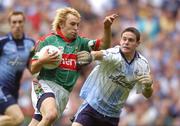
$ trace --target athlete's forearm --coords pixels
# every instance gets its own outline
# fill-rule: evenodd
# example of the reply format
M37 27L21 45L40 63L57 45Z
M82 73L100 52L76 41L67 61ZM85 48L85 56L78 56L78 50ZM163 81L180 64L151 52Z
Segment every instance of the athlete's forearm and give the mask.
M43 65L43 63L39 60L35 60L37 61L33 61L33 63L32 63L30 68L32 69L30 69L32 74L38 73L41 69Z
M105 27L104 25L104 34L100 44L100 49L106 49L110 47L111 45L111 27Z
M101 51L92 51L91 54L93 58L93 60L102 60L103 58L103 52Z
M102 40L100 44L100 49L106 49L110 47L111 45L111 36L112 38L111 31L111 26L113 22L119 15L117 14L112 14L112 15L105 17L104 24L104 34Z

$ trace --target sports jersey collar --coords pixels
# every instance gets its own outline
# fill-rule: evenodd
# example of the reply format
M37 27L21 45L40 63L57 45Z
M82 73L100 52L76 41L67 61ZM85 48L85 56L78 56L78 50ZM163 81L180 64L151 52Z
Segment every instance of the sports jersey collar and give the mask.
M11 32L8 34L8 36L10 40L15 42L15 44L19 47L24 48L24 42L25 34L23 32L23 35L21 39L15 39L13 36Z
M70 43L74 40L76 39L69 39L65 37L61 31L62 30L57 29L56 32L56 34L60 36L64 41Z
M119 49L120 53L126 62L127 63L130 65L135 59L136 58L140 57L139 56L138 52L136 50L133 58L129 63L125 56L121 50L122 49Z
M8 36L10 40L16 40L18 39L13 38L13 36L11 32L7 34L9 35ZM24 40L25 36L25 34L23 32L23 37L20 39L17 40L20 41Z

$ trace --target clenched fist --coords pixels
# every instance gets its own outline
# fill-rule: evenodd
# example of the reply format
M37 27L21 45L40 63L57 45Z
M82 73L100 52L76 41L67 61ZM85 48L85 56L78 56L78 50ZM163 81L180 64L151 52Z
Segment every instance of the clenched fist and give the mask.
M93 59L92 55L88 52L86 51L80 51L82 52L78 52L77 55L77 63L80 67L81 66L87 65L91 63Z
M145 85L145 87L151 87L151 86L153 82L153 81L150 74L146 74L148 75L142 75L137 78L138 83L141 84Z

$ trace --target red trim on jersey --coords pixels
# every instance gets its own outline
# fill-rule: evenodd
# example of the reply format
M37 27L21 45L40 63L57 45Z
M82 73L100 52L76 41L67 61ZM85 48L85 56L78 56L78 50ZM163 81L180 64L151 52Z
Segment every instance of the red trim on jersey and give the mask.
M34 47L35 49L35 51L38 46L40 42L40 40L37 40Z
M31 59L30 61L31 65L33 61L34 62L38 60L39 59Z
M76 63L77 59L77 54L62 54L62 60L59 66L60 68L68 70L76 70L77 72L77 67Z
M49 33L39 38L36 42L34 48L35 46L35 49L38 47L39 43L44 41L45 39L53 34L53 32L52 32L50 33Z
M44 41L45 39L53 34L52 32L49 33L39 38L39 41Z
M99 39L97 39L95 45L95 51L98 50L99 50L101 40Z
M61 31L62 30L56 30L57 34L66 42L70 43L75 39L69 39L65 37Z

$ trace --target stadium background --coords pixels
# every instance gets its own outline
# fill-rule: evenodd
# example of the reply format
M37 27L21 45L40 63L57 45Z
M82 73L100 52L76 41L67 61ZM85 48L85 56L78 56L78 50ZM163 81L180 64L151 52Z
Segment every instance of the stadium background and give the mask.
M127 125L128 126L180 126L180 0L0 0L0 36L6 34L9 30L7 19L8 13L12 10L20 10L26 13L26 21L25 32L36 40L41 35L48 33L51 28L51 23L57 8L68 6L73 7L79 11L82 16L82 20L80 26L80 34L87 37L94 38L100 38L102 34L103 24L103 17L112 13L119 13L120 17L119 19L115 21L112 27L112 46L118 44L120 37L120 33L126 26L135 26L142 32L142 46L139 48L143 55L145 55L150 63L154 80L154 92L152 97L147 101L143 99L140 95L136 95L133 91L131 94L120 117L121 119L119 126ZM94 65L92 64L82 70L82 74L73 90L68 104L62 118L58 120L56 126L69 126L70 124L69 118L73 116L81 102L78 96L82 84ZM30 96L31 80L30 82L31 76L25 72L21 87L19 103L26 117L23 126L27 126L33 113Z

